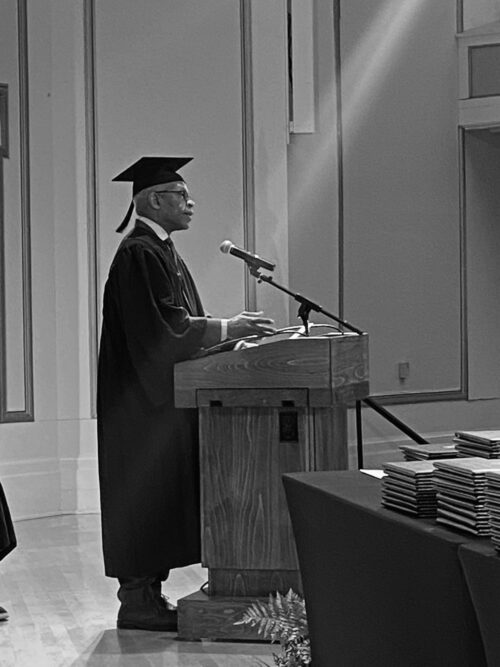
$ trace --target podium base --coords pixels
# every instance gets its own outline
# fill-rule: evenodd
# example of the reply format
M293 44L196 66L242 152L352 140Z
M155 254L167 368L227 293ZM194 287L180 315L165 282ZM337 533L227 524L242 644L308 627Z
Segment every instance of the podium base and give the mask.
M191 641L200 640L215 640L258 642L266 641L257 633L257 629L248 625L234 625L235 621L240 620L244 612L253 602L260 600L265 603L268 599L264 597L235 597L209 596L200 591L179 599L177 603L178 619L178 639Z

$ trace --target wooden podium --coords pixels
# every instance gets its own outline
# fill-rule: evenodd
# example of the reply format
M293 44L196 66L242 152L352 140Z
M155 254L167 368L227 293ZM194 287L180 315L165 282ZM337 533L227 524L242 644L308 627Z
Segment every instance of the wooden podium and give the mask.
M209 573L208 594L199 591L178 601L178 634L180 639L256 639L254 628L233 624L252 601L278 591L286 593L290 587L301 594L302 590L293 535L281 479L282 473L306 471L347 469L348 465L346 412L349 405L368 395L368 335L346 334L276 340L272 337L263 340L255 347L211 355L177 364L175 368L176 407L195 407L199 408L200 442L202 563Z

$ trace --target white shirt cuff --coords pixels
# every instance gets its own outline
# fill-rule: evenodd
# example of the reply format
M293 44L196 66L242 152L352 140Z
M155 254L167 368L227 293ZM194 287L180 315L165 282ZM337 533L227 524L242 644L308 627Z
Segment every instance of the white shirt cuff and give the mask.
M221 319L221 342L222 342L227 339L228 335L228 319Z

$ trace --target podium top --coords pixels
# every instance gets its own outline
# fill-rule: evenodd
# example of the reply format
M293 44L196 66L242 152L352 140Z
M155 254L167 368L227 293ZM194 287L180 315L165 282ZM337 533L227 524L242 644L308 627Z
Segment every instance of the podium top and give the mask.
M305 390L307 405L319 407L349 403L368 395L368 335L345 334L291 338L284 340L275 340L271 337L256 341L257 345L243 349L222 352L178 363L174 366L176 407L197 407L205 404L207 390L220 390L236 392L247 391L248 403L241 396L238 404L254 405L257 397L256 390Z

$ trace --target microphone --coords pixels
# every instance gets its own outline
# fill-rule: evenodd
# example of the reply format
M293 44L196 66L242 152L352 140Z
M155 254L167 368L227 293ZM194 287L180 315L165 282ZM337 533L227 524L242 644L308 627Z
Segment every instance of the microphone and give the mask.
M220 251L227 254L228 253L241 259L254 268L263 268L270 271L274 270L276 265L244 249L238 247L228 240L224 240L220 246Z

